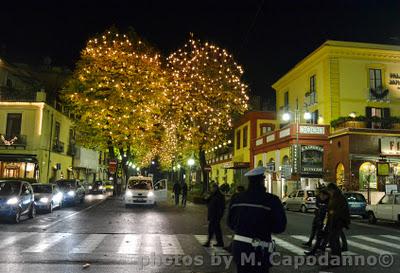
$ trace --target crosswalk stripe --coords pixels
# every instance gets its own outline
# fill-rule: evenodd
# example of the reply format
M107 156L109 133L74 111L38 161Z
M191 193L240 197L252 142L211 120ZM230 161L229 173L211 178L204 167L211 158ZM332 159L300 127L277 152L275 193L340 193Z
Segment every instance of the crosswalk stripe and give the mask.
M388 239L399 241L400 241L400 236L386 235L379 235Z
M139 254L140 243L141 239L141 235L137 234L129 234L124 236L123 240L120 245L118 252L120 254Z
M294 236L290 236L301 241L306 242L309 240L309 237L302 235L292 235ZM358 255L360 254L350 251L347 251L343 252L343 255Z
M22 251L22 252L35 253L40 253L45 251L58 243L62 240L67 238L72 234L68 233L57 233L46 237L38 243L27 249Z
M353 247L354 247L365 250L366 251L374 253L380 255L380 254L384 254L395 255L395 253L388 251L387 251L377 248L367 245L356 242L351 240L347 240L349 245Z
M305 250L297 246L285 241L285 240L279 238L275 236L273 238L277 244L278 247L280 247L284 248L289 251L296 254L297 255L304 255L304 252Z
M23 233L18 233L1 241L0 245L0 249L3 249L21 240L29 237L33 235L35 233L31 232L25 232Z
M205 248L206 252L210 255L215 256L227 256L231 254L231 253L220 247L208 247L210 248ZM208 235L194 235L194 236L198 242L202 245L206 243L208 239Z
M71 253L89 253L93 252L104 239L106 236L106 234L91 234L80 244L76 247L72 249Z
M361 235L357 235L352 237L363 240L377 244L383 245L386 246L397 249L400 249L400 245L384 241L372 238L370 238L366 236Z
M176 236L177 235L160 235L160 240L162 251L163 254L168 255L182 255L185 253L184 252Z

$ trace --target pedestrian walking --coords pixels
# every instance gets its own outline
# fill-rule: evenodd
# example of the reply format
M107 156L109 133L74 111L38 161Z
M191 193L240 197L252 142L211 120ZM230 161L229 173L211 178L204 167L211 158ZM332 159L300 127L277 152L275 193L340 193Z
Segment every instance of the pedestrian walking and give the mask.
M343 246L347 251L347 241L344 234L343 230L344 228L348 229L350 224L350 215L348 205L346 200L339 188L334 183L330 183L327 187L330 197L328 205L328 211L326 221L326 228L328 235L328 240L331 250L332 259L339 259L340 263L341 261L342 248L340 244L340 237L342 237L342 242Z
M325 251L326 246L328 237L326 232L324 228L324 220L326 217L328 209L329 195L328 190L322 189L319 193L317 197L317 205L316 214L313 221L312 233L310 237L308 242L302 245L310 246L311 248L314 237L316 237L316 242L310 251L305 252L306 255L315 255L319 251Z
M181 185L177 182L179 181L175 181L174 185L173 186L173 190L175 201L175 205L178 206L179 204L179 196L181 192Z
M233 257L236 265L238 273L249 273L268 272L271 266L269 258L274 249L274 244L272 241L272 233L281 233L285 231L287 222L285 212L282 204L278 197L272 194L266 192L264 185L266 167L258 167L244 174L249 178L248 190L237 196L230 206L228 217L228 225L235 232L232 248Z
M211 241L215 234L217 242L216 247L224 247L223 237L220 223L224 213L225 205L225 199L218 186L216 183L211 185L211 195L207 198L208 214L208 241L202 246L210 247Z
M187 195L188 191L188 187L186 183L184 181L182 184L182 207L186 207Z

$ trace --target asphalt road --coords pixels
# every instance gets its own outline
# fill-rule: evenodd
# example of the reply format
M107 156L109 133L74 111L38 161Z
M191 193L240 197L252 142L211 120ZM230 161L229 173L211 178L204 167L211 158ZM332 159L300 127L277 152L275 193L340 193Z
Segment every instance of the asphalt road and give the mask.
M234 272L229 253L219 248L204 248L200 245L206 240L207 225L206 218L206 210L204 206L189 204L186 208L176 207L169 203L160 204L154 208L138 207L126 208L120 199L102 195L88 195L84 204L55 211L51 214L42 214L33 219L25 219L18 225L0 222L0 272L113 272ZM383 223L372 226L360 219L354 219L350 229L346 232L349 242L348 262L358 262L358 266L346 266L339 268L325 268L320 266L300 265L304 259L302 243L309 234L313 213L287 212L288 226L285 233L275 236L278 251L274 259L275 266L270 272L350 272L354 273L379 272L399 272L400 264L400 228L397 224ZM394 264L387 268L380 265L373 265L379 258L388 260L393 259ZM230 243L230 232L224 227L226 243Z

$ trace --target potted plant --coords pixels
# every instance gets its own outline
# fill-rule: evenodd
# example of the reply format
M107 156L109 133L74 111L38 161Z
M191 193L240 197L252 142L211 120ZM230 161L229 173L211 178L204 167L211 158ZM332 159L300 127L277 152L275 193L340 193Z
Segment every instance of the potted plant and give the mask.
M366 128L367 122L366 118L364 116L348 117L343 117L343 116L331 121L331 126L336 129L339 128Z

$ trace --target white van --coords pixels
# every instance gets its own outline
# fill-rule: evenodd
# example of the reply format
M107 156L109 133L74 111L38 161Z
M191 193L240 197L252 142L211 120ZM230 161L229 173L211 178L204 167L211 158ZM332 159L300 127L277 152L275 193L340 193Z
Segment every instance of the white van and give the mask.
M153 177L133 176L128 179L127 187L124 199L125 205L127 207L130 205L138 204L139 205L154 205L158 202L167 201L167 180L165 179L159 181L153 185Z

